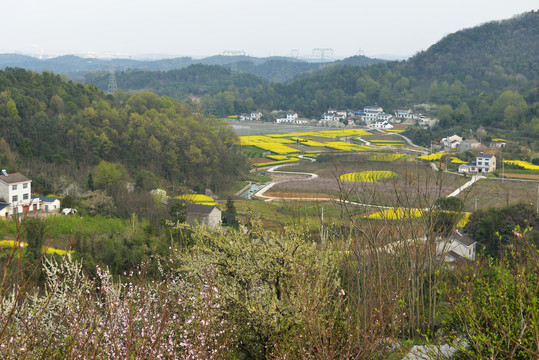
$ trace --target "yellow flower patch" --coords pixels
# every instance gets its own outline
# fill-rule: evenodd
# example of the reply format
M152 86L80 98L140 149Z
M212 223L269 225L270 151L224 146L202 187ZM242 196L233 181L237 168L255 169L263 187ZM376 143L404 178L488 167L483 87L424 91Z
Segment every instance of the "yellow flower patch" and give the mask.
M511 165L515 165L523 168L527 170L539 170L539 166L525 161L517 160L504 160L504 163Z
M291 157L293 158L288 158L285 160L275 161L267 163L258 163L252 165L255 167L260 167L277 165L282 164L295 162L299 161L299 159L295 157Z
M308 139L295 137L290 138L298 144L313 147L324 147L324 143L323 143Z
M283 160L287 160L288 158L287 156L281 155L267 155L266 157L269 159L278 161Z
M386 179L393 178L399 175L391 171L363 171L361 172L357 172L344 174L339 176L339 180L343 181L358 182L377 182L381 180Z
M362 145L353 144L337 141L333 141L335 142L328 142L324 143L324 146L328 148L337 150L346 151L366 151L370 150L370 148L366 146Z
M469 221L469 220L471 213L464 213L460 220L459 221L456 226L458 228L464 228L465 226Z
M388 132L401 133L405 131L406 130L392 129L385 129L384 131Z
M419 209L399 208L390 208L392 209L383 210L364 217L369 219L386 220L396 220L411 219L418 218L423 216L423 210Z
M0 240L0 246L8 247L12 247L16 246L25 247L28 245L26 242L19 242L12 240Z
M216 203L213 198L209 196L201 194L184 194L186 195L182 195L174 197L175 199L192 203L196 204L209 205L216 205Z
M22 248L24 248L28 246L29 245L25 242L19 242L12 240L0 240L0 246L7 247L11 247L18 246ZM46 246L42 248L44 250L46 254L57 254L62 256L66 254L68 252L65 250L57 249L50 247L46 247ZM69 253L73 253L75 251L69 251Z
M376 154L367 159L369 161L376 161L391 162L399 159L405 156L405 154L399 154Z
M467 162L460 159L456 157L451 157L451 163L454 164L466 164Z
M451 154L449 153L443 152L445 153L439 153L428 155L418 156L419 159L430 161L435 161L440 159L445 155Z
M312 137L333 138L338 138L350 136L360 136L373 135L367 131L356 129L346 129L344 130L340 130L316 131L295 133L281 134L273 134L268 136L276 138L285 137L303 137L308 136Z

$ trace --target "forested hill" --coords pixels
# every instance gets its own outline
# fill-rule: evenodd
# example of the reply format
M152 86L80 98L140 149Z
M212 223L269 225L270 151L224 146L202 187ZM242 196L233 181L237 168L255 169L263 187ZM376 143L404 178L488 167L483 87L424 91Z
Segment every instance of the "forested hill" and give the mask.
M19 67L35 71L49 71L66 74L73 80L82 80L85 73L99 71L124 71L128 70L167 71L180 69L197 64L222 66L236 72L242 72L258 76L274 82L283 82L291 80L299 74L318 69L323 65L337 63L363 66L385 61L380 59L374 59L363 56L356 56L341 61L329 62L312 62L290 57L274 57L260 58L248 56L229 56L219 55L198 59L190 57L181 57L157 60L109 59L85 58L71 55L61 56L43 60L28 56L15 54L0 54L0 69L8 67Z
M522 14L508 20L490 22L477 27L467 29L448 35L425 51L418 54L406 62L405 68L407 75L412 76L418 79L445 81L451 83L458 80L466 84L467 88L474 89L484 87L480 84L485 80L492 88L499 89L510 86L516 88L525 86L535 82L539 79L539 11Z
M207 93L217 93L234 87L249 89L268 84L267 80L245 73L237 73L223 67L215 65L198 65L192 65L187 68L167 71L156 71L128 70L115 73L117 83L120 88L125 89L138 91L144 89L150 90L158 94L173 97L177 99L186 100L189 95L197 96L201 96ZM85 82L93 84L102 89L107 89L109 81L110 72L98 72L85 74Z
M46 72L40 74L20 69L7 69L0 72L0 165L9 171L21 171L21 165L29 163L70 164L73 172L81 168L90 169L101 160L118 163L126 167L132 176L143 170L150 171L162 178L172 179L178 184L207 186L215 189L237 178L244 169L244 159L232 149L235 135L227 123L203 117L198 110L175 100L144 91L118 99L106 95L93 85L85 85L64 80L62 76Z

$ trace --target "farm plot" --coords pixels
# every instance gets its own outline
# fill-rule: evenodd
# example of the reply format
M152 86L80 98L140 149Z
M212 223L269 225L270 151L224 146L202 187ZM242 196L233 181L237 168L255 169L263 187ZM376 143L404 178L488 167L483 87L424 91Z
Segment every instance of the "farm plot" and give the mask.
M272 189L272 193L308 193L325 194L329 196L351 200L363 203L392 206L409 206L420 208L427 206L439 197L446 196L465 182L464 178L450 174L432 171L427 164L402 159L391 162L380 162L366 161L374 154L370 153L358 153L331 157L327 155L319 156L318 161L311 164L300 164L294 167L294 171L306 172L318 174L318 178L311 180L293 180L277 184ZM381 179L377 182L360 182L340 181L339 177L345 174L366 171L391 171L397 175L387 179Z
M457 196L465 201L465 211L473 211L477 203L477 209L486 209L490 207L500 207L524 201L526 202L533 201L534 205L537 198L539 182L512 180L506 179L503 183L500 179L491 179L487 178L479 181L466 191Z

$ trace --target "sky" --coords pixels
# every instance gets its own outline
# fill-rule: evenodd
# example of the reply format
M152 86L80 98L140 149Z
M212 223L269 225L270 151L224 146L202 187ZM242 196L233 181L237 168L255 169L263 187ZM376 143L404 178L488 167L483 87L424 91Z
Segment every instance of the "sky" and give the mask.
M32 55L61 55L72 54L102 57L131 57L135 58L184 56L201 57L239 51L255 57L298 55L305 58L313 57L313 49L332 49L324 51L327 57L342 58L359 54L369 56L389 55L405 57L426 49L450 33L494 20L507 19L527 11L539 9L538 0L369 0L111 0L2 0L0 27L0 53L20 53Z

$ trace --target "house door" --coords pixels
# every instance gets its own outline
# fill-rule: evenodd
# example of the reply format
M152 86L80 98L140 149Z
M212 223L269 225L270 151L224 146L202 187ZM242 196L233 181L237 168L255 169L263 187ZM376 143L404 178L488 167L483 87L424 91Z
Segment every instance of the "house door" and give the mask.
M34 214L37 213L37 204L33 204L33 212Z

